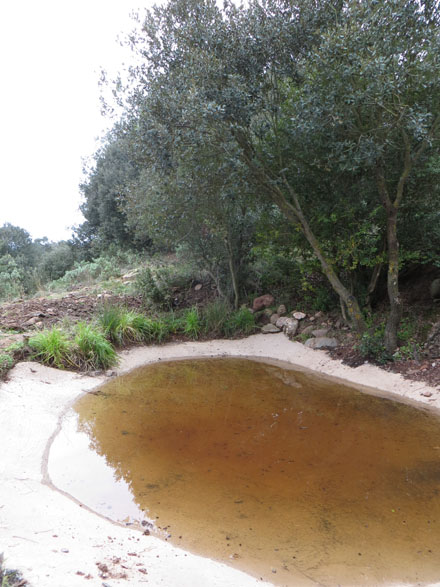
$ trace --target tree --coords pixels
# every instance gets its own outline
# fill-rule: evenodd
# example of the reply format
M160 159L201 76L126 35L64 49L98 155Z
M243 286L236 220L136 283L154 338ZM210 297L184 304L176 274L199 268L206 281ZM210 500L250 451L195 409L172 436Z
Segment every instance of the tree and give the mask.
M133 248L142 248L150 243L147 235L140 239L134 239L127 226L127 220L123 205L125 200L125 196L131 182L135 181L139 174L139 170L130 154L127 144L117 124L112 132L107 136L104 145L95 155L95 164L88 170L86 179L79 187L85 199L80 208L86 220L81 226L76 229L76 239L86 247L92 247L96 253L112 243Z
M280 0L263 4L252 2L247 10L228 3L223 13L213 1L173 0L166 6L148 13L141 32L130 40L144 62L132 70L133 89L127 106L142 127L143 116L157 123L148 129L150 141L158 127L165 126L171 139L189 145L216 140L227 146L233 140L238 158L246 170L247 180L253 182L254 189L275 204L296 228L302 232L320 262L322 269L345 304L356 329L362 330L364 323L358 302L340 280L313 231L303 210L303 205L293 179L297 173L299 162L293 151L281 151L277 144L286 95L283 86L284 82L298 79L298 67L305 52L319 42L321 31L333 23L341 7L339 2L318 2L311 8L307 2L286 3ZM164 157L163 165L169 164Z
M300 97L295 95L290 107L296 115L290 120L306 134L313 130L324 146L327 156L320 159L330 168L344 169L353 175L360 173L374 185L375 197L385 211L388 266L387 285L390 308L385 334L385 346L391 354L397 346L397 332L402 310L398 283L400 258L399 253L398 225L399 211L408 192L411 174L418 168L426 176L429 159L426 155L430 151L438 154L440 134L440 37L439 33L440 13L437 3L394 0L387 2L350 2L341 13L336 26L325 34L318 48L305 59ZM416 195L412 194L414 212L423 207L423 201L428 195L418 190ZM365 192L357 197L365 198Z

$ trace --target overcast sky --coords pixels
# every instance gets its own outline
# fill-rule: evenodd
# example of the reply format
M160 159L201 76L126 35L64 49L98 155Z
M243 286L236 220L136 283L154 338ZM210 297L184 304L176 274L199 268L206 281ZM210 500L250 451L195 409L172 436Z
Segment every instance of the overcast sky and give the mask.
M100 67L115 72L129 59L128 51L120 47L116 39L119 33L131 31L134 25L129 16L134 9L152 4L152 0L76 0L72 2L57 0L5 0L0 7L0 49L1 69L0 111L2 119L0 134L0 226L7 222L26 229L33 238L47 237L55 241L71 237L70 227L83 221L78 208L80 201L78 186L82 176L81 158L93 154L97 146L95 140L109 124L100 115L98 79Z

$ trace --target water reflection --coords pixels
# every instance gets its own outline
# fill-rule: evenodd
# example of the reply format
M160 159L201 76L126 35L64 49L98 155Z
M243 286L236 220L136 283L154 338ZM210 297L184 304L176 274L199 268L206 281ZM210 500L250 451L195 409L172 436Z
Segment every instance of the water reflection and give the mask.
M440 579L439 481L440 477L440 423L437 416L282 367L241 359L215 359L172 362L147 366L107 384L98 393L85 395L75 406L51 450L49 472L55 484L99 512L119 521L143 521L146 528L192 551L216 558L280 585L307 585L317 581L324 585L344 585L430 582Z

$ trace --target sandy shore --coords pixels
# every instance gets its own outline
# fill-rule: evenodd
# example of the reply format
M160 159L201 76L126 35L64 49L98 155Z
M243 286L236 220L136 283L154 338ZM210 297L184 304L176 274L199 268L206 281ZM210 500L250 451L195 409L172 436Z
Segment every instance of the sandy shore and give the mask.
M11 372L9 380L0 386L0 553L4 551L6 567L19 569L33 587L144 585L172 587L243 587L267 584L227 566L186 552L151 536L143 536L135 530L117 525L89 511L74 500L54 489L45 477L45 461L50 440L56 431L62 413L78 396L103 383L106 377L92 377L47 368L35 363L19 363ZM222 356L245 356L284 361L304 369L309 369L360 386L367 392L440 409L440 391L417 382L405 381L398 375L385 372L367 363L354 370L331 359L324 352L311 350L296 342L291 342L282 334L271 335L256 335L243 340L174 344L157 347L143 347L123 352L117 373L122 373L149 362L174 358ZM109 578L100 578L100 571L107 567Z

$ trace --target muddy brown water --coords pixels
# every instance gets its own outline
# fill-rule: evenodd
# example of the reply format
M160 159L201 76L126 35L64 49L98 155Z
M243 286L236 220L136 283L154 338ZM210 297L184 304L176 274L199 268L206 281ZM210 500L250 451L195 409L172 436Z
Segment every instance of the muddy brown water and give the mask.
M186 360L151 364L109 382L94 393L83 396L66 415L60 432L55 438L50 451L48 471L53 483L92 509L116 521L132 525L197 554L214 558L278 585L361 585L420 584L440 581L440 417L436 414L372 395L288 367L253 360L228 358Z

